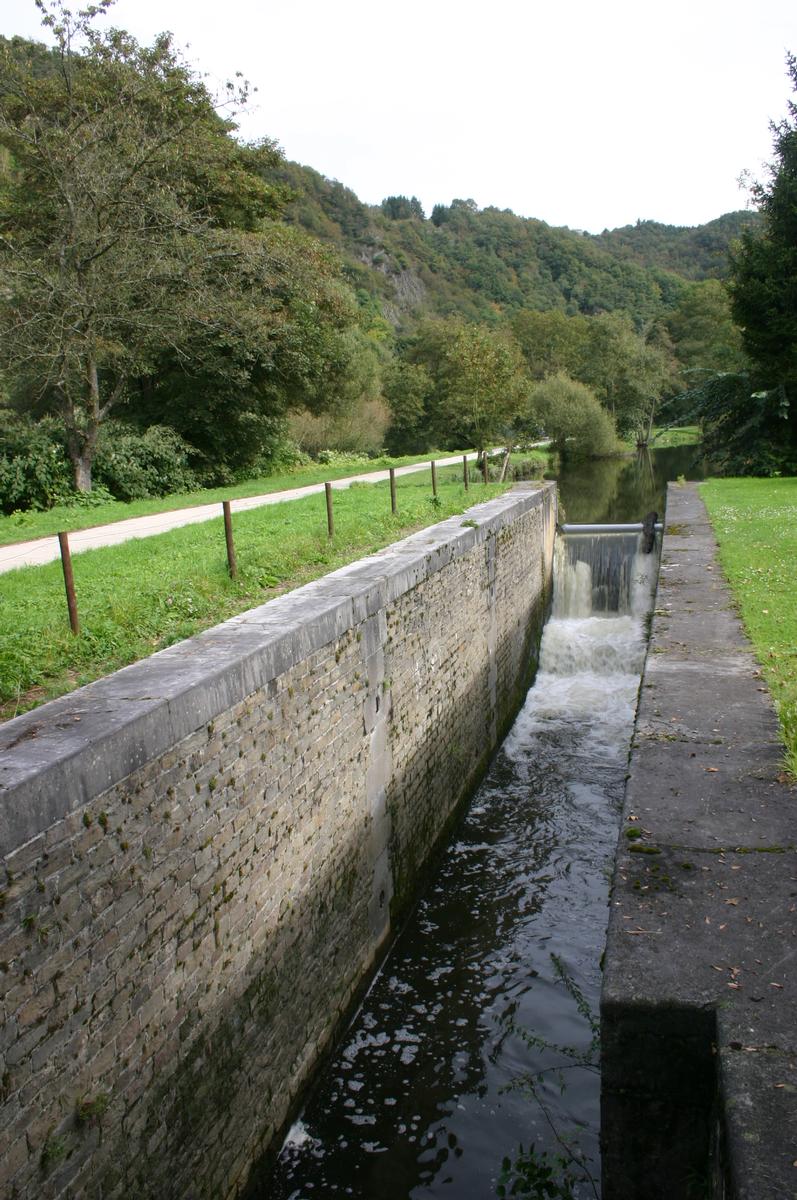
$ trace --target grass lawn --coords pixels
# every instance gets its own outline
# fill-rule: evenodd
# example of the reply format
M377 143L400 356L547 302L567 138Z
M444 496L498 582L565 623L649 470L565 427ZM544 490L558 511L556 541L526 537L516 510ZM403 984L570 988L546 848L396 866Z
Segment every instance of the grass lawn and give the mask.
M743 621L775 700L787 749L786 760L791 773L797 775L797 477L767 479L711 479L700 486L719 543L721 563L738 601Z
M335 538L327 538L325 496L321 495L233 515L233 523L239 575L235 582L228 577L222 518L160 535L74 555L73 564L81 627L80 635L73 638L69 627L60 562L0 574L0 719L5 719L83 684L385 546L409 533L502 493L509 485L474 483L465 493L456 467L439 471L439 499L434 503L429 470L397 479L398 514L391 514L388 483L360 484L334 494Z
M374 459L354 456L348 459L341 457L331 464L315 464L272 475L253 478L241 483L130 502L114 501L96 505L61 505L43 512L27 511L5 516L0 513L0 545L107 524L124 519L243 497L262 495L353 475L447 457L459 452L445 451L431 451L426 454L396 458L383 457ZM476 469L471 463L471 474Z
M690 426L668 427L659 428L654 425L648 447L652 450L692 445L698 445L701 440L701 431L699 426L695 425ZM632 439L620 439L618 444L620 453L627 454L636 453L637 449L636 441Z
M665 428L660 431L654 429L650 445L652 449L677 447L685 445L697 445L701 440L701 431L698 425Z

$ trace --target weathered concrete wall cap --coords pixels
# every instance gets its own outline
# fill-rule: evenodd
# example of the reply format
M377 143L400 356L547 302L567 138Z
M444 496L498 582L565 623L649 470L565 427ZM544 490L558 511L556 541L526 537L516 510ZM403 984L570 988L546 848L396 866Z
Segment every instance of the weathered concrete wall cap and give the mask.
M706 1194L744 1200L779 1200L797 1196L797 1008L797 853L797 791L782 772L783 749L773 708L716 557L716 546L697 486L669 486L661 571L649 652L642 684L613 890L602 1001L604 1196L607 1200L687 1200L698 1178L705 1182Z

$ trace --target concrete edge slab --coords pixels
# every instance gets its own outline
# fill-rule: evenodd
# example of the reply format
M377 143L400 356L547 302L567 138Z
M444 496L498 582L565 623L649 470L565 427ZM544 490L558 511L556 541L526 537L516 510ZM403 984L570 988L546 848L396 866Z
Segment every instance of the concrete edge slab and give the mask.
M797 1107L797 1047L793 1028L797 987L797 790L784 775L775 714L719 566L712 530L696 485L670 486L660 575L648 657L642 682L613 886L602 998L604 1189L605 1200L676 1200L687 1195L696 1172L706 1175L708 1195L760 1200L797 1196ZM694 1101L690 1061L707 1063L715 1112L703 1108L686 1127L679 1117ZM691 1012L698 1041L667 1030L677 1016L688 1021ZM632 1153L632 1124L645 1130L638 1152Z

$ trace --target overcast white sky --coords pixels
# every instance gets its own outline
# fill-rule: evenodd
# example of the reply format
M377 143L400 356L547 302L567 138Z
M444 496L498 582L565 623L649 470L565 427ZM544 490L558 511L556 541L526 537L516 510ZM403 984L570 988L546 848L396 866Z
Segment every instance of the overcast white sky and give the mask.
M692 226L748 204L737 178L747 168L759 176L772 148L768 120L784 117L790 89L785 70L786 50L797 52L797 2L791 0L677 0L656 4L633 0L391 0L118 0L109 22L128 29L144 42L168 28L193 64L220 82L240 69L258 90L241 128L247 138L275 137L288 156L348 185L365 201L377 204L386 194L417 194L427 210L458 196L593 233L647 218ZM1 33L43 37L33 0L3 0Z

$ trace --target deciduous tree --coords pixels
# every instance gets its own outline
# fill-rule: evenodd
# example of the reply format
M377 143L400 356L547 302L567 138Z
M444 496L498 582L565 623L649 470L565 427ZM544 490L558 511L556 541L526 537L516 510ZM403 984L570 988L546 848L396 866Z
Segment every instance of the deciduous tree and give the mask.
M8 152L0 212L0 339L2 357L19 393L43 411L58 411L64 420L76 489L89 490L100 424L143 391L156 394L166 369L194 384L213 378L233 408L216 416L222 423L234 412L246 414L238 429L255 437L257 421L273 419L275 393L283 404L307 399L330 357L328 341L352 319L333 265L304 235L274 225L279 192L265 181L265 171L280 158L272 143L243 147L232 136L233 124L220 116L204 83L182 62L166 34L145 48L121 30L99 31L94 20L111 6L108 0L72 16L59 0L36 1L55 44L52 71L41 70L40 54L8 43L0 53L0 143ZM227 98L233 109L245 100L246 87L228 84ZM155 421L169 421L169 413L155 413ZM204 403L194 390L193 405Z

